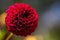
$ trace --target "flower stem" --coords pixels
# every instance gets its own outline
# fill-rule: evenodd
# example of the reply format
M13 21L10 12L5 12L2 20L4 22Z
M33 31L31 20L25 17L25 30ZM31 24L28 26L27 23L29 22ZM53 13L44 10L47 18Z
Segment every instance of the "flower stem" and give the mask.
M8 40L13 36L13 33L10 33L8 37L5 39Z

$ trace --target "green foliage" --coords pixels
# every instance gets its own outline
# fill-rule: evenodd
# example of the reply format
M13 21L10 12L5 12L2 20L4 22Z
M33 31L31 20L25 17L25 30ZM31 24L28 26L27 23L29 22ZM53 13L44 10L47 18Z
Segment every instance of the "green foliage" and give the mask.
M14 4L16 2L22 2L24 0L13 0Z
M54 27L51 31L50 29L50 38L51 38L55 40L59 40L60 38L60 26L56 26L58 27Z
M22 37L21 36L13 35L12 39L10 40L22 40Z
M5 28L2 30L0 30L0 40L3 40L7 32L7 29Z

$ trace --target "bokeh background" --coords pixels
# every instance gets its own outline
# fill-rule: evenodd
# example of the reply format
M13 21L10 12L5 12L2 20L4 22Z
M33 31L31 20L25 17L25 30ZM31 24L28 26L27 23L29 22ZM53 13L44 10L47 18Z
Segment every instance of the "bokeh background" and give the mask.
M0 0L0 40L60 40L60 0ZM38 26L36 30L33 34L26 37L21 37L21 36L14 35L14 34L12 35L12 33L7 30L4 19L5 20L5 16L6 16L5 10L8 8L9 6L17 2L20 2L20 3L26 3L32 6L33 8L35 8L39 16ZM12 35L12 36L11 36ZM9 37L10 37L10 38ZM9 39L8 39L9 38Z

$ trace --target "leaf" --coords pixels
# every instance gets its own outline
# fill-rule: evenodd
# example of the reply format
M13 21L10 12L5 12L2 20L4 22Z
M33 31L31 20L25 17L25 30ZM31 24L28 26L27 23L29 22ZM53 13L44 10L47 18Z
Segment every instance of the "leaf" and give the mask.
M2 30L0 30L0 40L3 40L7 32L7 29L5 28Z

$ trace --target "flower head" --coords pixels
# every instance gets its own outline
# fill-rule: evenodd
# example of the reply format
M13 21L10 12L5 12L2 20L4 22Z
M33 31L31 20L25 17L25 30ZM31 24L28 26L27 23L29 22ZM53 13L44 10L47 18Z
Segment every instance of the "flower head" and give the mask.
M25 36L29 35L33 32L34 32L38 24L38 16L35 10L36 9L34 9L30 6L28 4L20 3L15 3L15 4L10 6L6 11L6 15L5 22L7 27L10 32L12 32L17 35Z

